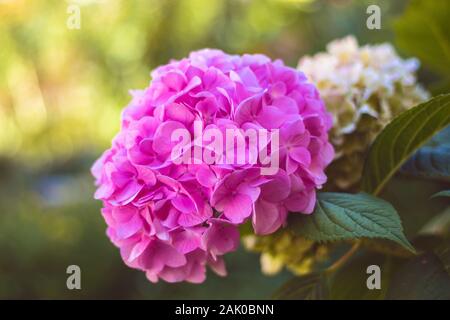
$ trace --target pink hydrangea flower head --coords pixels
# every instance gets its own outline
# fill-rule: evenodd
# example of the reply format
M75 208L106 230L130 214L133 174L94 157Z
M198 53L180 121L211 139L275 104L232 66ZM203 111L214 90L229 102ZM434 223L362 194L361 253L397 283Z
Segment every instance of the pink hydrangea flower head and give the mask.
M107 235L120 250L122 258L128 266L144 271L150 281L155 282L160 279L170 282L186 281L196 283L204 281L207 266L220 275L227 274L222 256L236 249L239 242L238 225L250 220L256 234L270 234L285 224L289 211L307 214L313 212L316 190L326 182L324 171L333 158L333 149L328 141L328 133L332 122L316 89L301 72L286 66L280 61L272 61L264 55L229 55L217 50L206 49L191 53L189 57L160 67L152 72L152 81L147 89L132 92L132 100L123 112L121 130L114 139L111 147L97 160L92 169L98 187L94 197L104 202L102 212L108 227ZM228 129L243 134L249 129L275 131L279 132L279 144L273 145L274 135L268 135L255 153L249 142L242 150L234 149L233 157L228 157L229 146L214 150L216 159L226 159L230 161L207 163L198 160L187 163L176 161L189 154L197 160L212 149L205 137L196 135L198 129L213 129L221 135L216 142L225 143ZM269 157L276 153L280 158L275 174L266 175L260 170L268 164L255 158L263 150ZM179 142L171 138L182 129L192 137L192 142L186 146L176 159L172 152ZM244 154L244 163L233 161Z

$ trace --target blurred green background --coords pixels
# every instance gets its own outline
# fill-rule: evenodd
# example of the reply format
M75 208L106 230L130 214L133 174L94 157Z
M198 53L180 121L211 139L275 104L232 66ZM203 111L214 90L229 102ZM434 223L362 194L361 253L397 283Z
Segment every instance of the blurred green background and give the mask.
M295 66L302 55L321 51L329 41L353 33L362 44L389 41L402 46L398 49L402 55L421 55L422 51L411 49L409 28L414 24L403 23L405 9L411 19L424 12L416 8L407 9L410 1L299 0L86 0L80 1L0 0L0 298L139 298L143 299L166 298L254 299L267 298L290 276L286 271L272 278L261 275L258 255L241 250L226 257L229 276L223 279L210 273L207 281L202 285L149 283L143 273L124 267L118 252L105 235L105 224L99 212L100 203L92 199L94 189L89 170L92 163L108 146L118 128L121 110L129 100L128 89L144 88L150 82L149 73L153 68L172 59L187 56L190 51L206 47L220 48L229 53L263 53L273 58L282 58L288 65ZM427 87L437 91L448 88L446 78L433 71L433 62L421 69L420 79ZM82 290L69 291L66 287L66 267L72 264L80 265L82 272ZM366 8L371 4L378 4L382 11L382 30L366 29ZM66 11L71 4L79 5L81 12L81 29L69 29L66 23L70 14ZM426 186L430 194L434 187Z

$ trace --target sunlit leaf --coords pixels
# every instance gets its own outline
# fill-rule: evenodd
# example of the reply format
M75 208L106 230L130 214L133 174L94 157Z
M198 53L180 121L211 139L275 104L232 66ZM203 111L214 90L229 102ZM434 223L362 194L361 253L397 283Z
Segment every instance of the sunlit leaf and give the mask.
M389 203L385 201L367 194L323 193L319 193L315 210L312 215L291 214L289 225L294 232L306 238L316 241L334 241L351 239L372 238L388 239L401 245L410 251L414 252L414 249L403 234L403 230L400 219L396 211Z
M438 96L407 111L401 114L392 121L377 137L370 149L364 167L362 181L362 189L367 192L373 194L378 194L386 183L399 168L412 154L435 134L450 123L450 94L447 94Z

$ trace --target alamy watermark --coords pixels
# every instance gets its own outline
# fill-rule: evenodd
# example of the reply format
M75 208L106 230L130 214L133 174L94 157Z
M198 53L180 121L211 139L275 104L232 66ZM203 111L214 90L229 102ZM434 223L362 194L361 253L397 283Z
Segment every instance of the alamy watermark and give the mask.
M67 267L66 272L69 276L66 281L66 285L69 290L80 290L81 288L81 268L77 265L71 265Z
M366 281L366 285L369 290L373 290L375 289L380 290L381 288L381 268L377 265L369 265L366 270L366 273L370 275L367 279Z
M379 6L377 5L371 5L367 7L366 12L369 16L366 21L366 25L369 30L372 30L377 29L377 30L381 29L381 10Z
M68 6L66 11L68 15L66 22L66 25L68 29L72 30L76 30L81 29L81 9L80 4L76 1L72 1Z

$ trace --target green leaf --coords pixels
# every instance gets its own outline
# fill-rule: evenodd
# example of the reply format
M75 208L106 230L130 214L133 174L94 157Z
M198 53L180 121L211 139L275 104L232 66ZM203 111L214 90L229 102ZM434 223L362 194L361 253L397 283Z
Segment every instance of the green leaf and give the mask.
M365 250L361 250L347 263L332 276L330 287L330 299L335 300L383 300L387 291L391 270L391 257L384 254L379 254ZM367 286L367 279L369 276L367 273L367 267L371 265L376 265L380 266L381 272L381 289L370 290Z
M406 258L409 257L414 256L414 253L395 243L384 239L363 239L362 242L362 246L369 251L379 253L381 253L393 256ZM414 248L418 248L417 247L414 243Z
M448 12L450 12L450 1L443 1L415 0L410 3L403 15L394 22L394 27L397 43L400 48L420 59L423 63L429 66L437 72L446 75L450 75L450 25L448 22Z
M356 194L334 193L319 193L316 205L315 210L311 215L291 214L289 225L292 230L297 234L314 241L332 241L363 238L378 238L391 240L401 245L414 253L415 251L404 235L400 219L396 211L388 202L364 193Z
M432 136L450 123L450 94L444 94L436 97L409 110L404 112L397 117L389 124L385 128L377 137L370 149L365 162L362 179L362 189L367 192L375 195L379 193L385 184L407 159Z
M407 160L405 164L401 167L400 172L404 174L416 176L424 178L429 178L446 181L450 180L450 126L447 127L434 136L421 148L414 153L411 158Z
M442 245L435 250L434 252L441 262L443 264L444 268L449 276L450 274L450 245L448 242L444 245Z
M417 234L426 223L445 210L449 206L446 202L447 198L441 198L434 201L430 201L430 197L434 194L442 190L442 183L432 180L424 179L416 177L406 177L402 175L395 175L386 185L378 196L393 205L399 215L402 222L404 233L408 239L414 239Z
M432 198L439 197L450 197L450 190L445 190L440 192L439 192L433 195Z
M421 229L419 235L434 235L444 237L450 237L450 208L447 208L446 210L430 219Z
M422 233L420 234L414 238L412 242L417 251L422 252L432 251L439 247L441 245L445 243L445 238L439 235L427 233Z
M281 288L277 290L273 296L274 299L285 300L323 300L328 299L328 285L327 280L325 274L314 273L303 276L296 277L290 280L284 284Z
M426 178L441 180L446 181L450 180L450 146L432 147L424 146L415 153L402 167L400 171L401 173Z
M409 260L399 267L394 274L391 279L387 294L387 299L416 300L446 300L450 299L450 277L446 270L444 263L439 256L432 252L428 252L413 259Z

